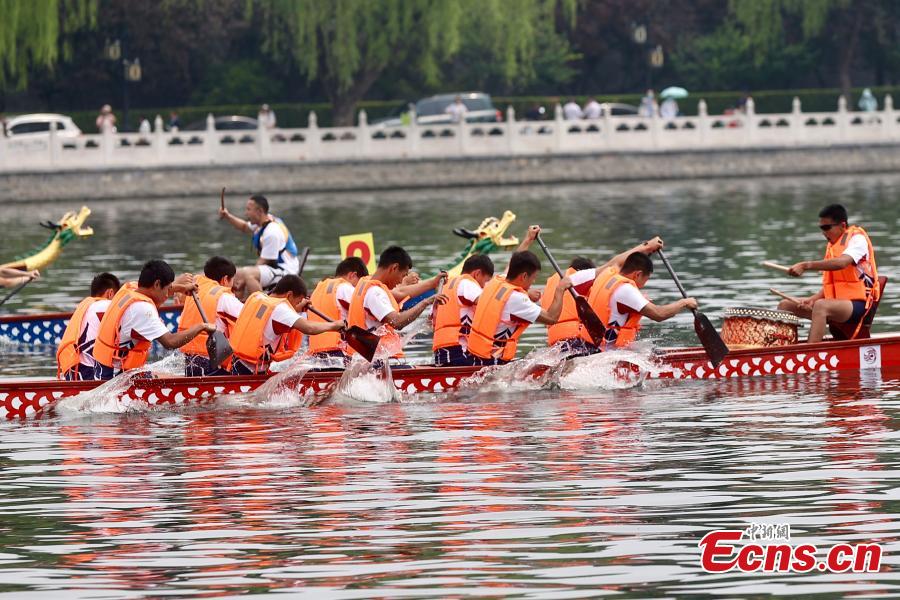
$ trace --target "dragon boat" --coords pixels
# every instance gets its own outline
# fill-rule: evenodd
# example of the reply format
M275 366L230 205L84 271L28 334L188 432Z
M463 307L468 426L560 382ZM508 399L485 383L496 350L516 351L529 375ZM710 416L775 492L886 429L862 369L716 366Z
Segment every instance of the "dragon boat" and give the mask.
M42 247L31 254L0 265L0 267L6 267L28 272L35 269L42 269L57 259L65 246L74 239L93 235L93 229L83 225L91 213L89 207L83 206L78 213L68 212L56 223L48 221L39 224L52 231L48 240Z
M0 337L13 345L18 344L27 346L42 345L58 345L72 313L68 312L21 314L0 316ZM464 249L445 269L453 276L460 274L464 261L473 254L487 254L500 250L511 250L520 243L515 236L505 237L506 232L515 220L517 215L507 210L500 218L486 217L475 230L460 228L454 229L453 233L468 240ZM90 228L80 228L90 212L86 207L77 215L67 214L59 224L60 229L43 250L29 258L6 265L24 269L40 268L55 257L65 243L76 236L91 235ZM176 331L183 305L171 305L160 308L159 315L171 331ZM430 292L407 302L413 304L434 293Z
M712 365L701 347L670 348L658 351L654 358L655 368L645 374L652 378L667 379L701 379L706 380L814 373L897 369L900 365L900 333L889 333L862 339L795 344L780 346L735 349L717 366ZM168 406L209 403L219 397L252 392L268 381L271 376L189 378L183 377L135 378L129 382L126 389L115 391L119 400L140 401L152 406ZM8 420L21 419L50 414L58 400L96 389L105 382L68 382L53 380L20 379L16 380L0 380L0 416ZM403 394L430 394L450 392L471 383L477 386L485 374L480 367L415 367L393 370L393 385ZM337 370L308 372L300 376L283 378L282 385L302 395L326 397L336 388L344 373ZM546 375L550 367L537 366L526 370L520 377L538 379ZM591 357L571 359L563 369L591 366ZM624 362L623 368L634 370L633 365Z

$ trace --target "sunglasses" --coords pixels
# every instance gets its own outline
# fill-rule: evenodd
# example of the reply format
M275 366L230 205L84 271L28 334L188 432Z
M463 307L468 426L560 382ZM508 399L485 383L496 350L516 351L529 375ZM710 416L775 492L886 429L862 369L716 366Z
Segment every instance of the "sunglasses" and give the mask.
M831 223L833 224L820 224L819 227L822 231L828 231L832 228L840 225L836 223Z

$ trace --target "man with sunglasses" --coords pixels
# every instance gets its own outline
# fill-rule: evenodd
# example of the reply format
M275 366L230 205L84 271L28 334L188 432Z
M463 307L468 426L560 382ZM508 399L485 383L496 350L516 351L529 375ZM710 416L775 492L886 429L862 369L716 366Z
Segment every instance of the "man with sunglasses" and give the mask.
M861 227L848 225L847 211L842 205L834 204L822 209L819 214L819 227L827 241L824 260L799 262L790 267L788 274L799 278L805 271L822 271L822 288L812 296L798 301L784 300L779 303L778 308L812 321L808 342L818 342L822 340L828 322L855 324L854 338L872 305L879 299L880 292L874 251L869 236Z

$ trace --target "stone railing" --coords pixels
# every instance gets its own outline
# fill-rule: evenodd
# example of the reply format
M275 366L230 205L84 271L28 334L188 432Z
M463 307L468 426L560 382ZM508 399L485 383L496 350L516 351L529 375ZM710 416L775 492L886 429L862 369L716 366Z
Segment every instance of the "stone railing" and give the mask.
M802 112L799 99L794 99L792 112L780 114L756 114L751 99L744 114L710 116L702 99L698 106L698 115L672 118L629 116L604 116L595 120L565 121L557 105L553 121L519 121L510 107L504 122L423 125L412 119L412 125L389 127L368 124L365 112L361 110L357 127L318 128L315 113L309 114L309 127L292 129L265 129L261 122L256 130L215 130L212 115L208 117L206 130L169 132L163 130L161 117L157 116L152 134L107 132L64 138L54 130L43 136L0 137L0 172L168 167L265 163L293 163L458 158L462 157L633 152L866 145L881 143L900 143L900 115L895 112L891 97L886 95L883 110L872 112L848 112L844 97L839 98L837 112L817 113Z

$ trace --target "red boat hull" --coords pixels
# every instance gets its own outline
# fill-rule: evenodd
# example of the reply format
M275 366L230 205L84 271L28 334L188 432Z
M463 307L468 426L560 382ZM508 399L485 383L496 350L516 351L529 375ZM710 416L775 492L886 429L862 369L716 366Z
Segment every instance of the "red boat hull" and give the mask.
M900 333L861 340L735 350L715 369L708 360L702 348L667 349L658 354L659 371L649 375L665 379L709 379L845 371L900 368ZM210 401L217 396L252 392L269 378L263 375L242 377L174 378L136 379L127 391L128 398L144 401L151 405L169 405ZM60 399L99 387L103 382L76 382L11 380L0 383L0 416L10 419L20 419L44 413ZM466 379L479 371L479 367L462 367L448 368L419 367L412 369L393 369L394 385L406 394L439 393L455 389ZM340 371L307 372L302 378L284 381L285 385L304 395L326 394L334 389L342 375Z

